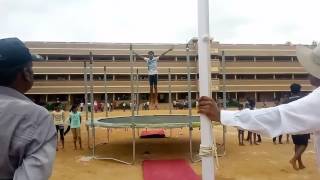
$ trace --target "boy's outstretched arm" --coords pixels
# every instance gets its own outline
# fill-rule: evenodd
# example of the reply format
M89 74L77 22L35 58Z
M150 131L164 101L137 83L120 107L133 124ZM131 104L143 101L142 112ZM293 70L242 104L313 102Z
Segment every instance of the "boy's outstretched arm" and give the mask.
M160 55L157 57L161 58L160 57L165 55L174 49L173 47L164 52Z
M146 58L140 55L134 51L133 50L133 54L142 59Z

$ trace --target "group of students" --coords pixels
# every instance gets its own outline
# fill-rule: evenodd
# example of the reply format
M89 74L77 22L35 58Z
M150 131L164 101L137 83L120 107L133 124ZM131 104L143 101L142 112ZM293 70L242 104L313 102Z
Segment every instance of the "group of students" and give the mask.
M294 144L294 155L290 162L292 164L293 168L297 170L300 169L304 169L305 167L302 161L302 155L306 149L308 145L308 142L310 138L310 134L296 134L291 136ZM291 95L281 104L286 104L297 100L303 97L301 94L301 85L299 84L294 83L290 85ZM239 145L243 146L244 145L243 140L244 142L244 130L243 130L239 128L238 131L238 137ZM252 110L254 109L252 105L253 105L252 101L248 100L245 106L247 108ZM256 133L251 133L249 130L247 140L249 140L252 145L251 134L255 134ZM279 144L283 144L282 141L282 136L281 134L278 138ZM289 134L287 134L286 137L286 142L289 143ZM273 137L273 143L276 144L277 137ZM239 105L239 110L243 110L243 105ZM255 135L254 136L254 144L256 144L256 139ZM258 142L260 140L261 143L261 138L259 134L258 138ZM296 161L298 162L298 166L296 165Z
M247 136L246 141L249 141L250 145L258 145L262 142L261 135L250 131L248 131L248 135ZM244 107L243 104L240 104L238 108L240 111L244 109L244 108L247 109L254 110L255 108L255 101L249 98L247 98L247 102L246 102ZM240 146L244 146L244 130L240 128L238 130L238 138L239 144Z
M56 103L54 111L52 113L52 118L54 122L55 128L56 126L57 136L57 142L56 151L58 151L59 144L58 143L58 136L60 136L60 140L63 150L65 145L64 141L64 137L70 130L70 128L73 135L74 150L77 150L77 141L78 141L80 149L82 149L81 134L80 130L81 124L81 114L78 110L78 106L74 105L71 107L68 119L66 119L66 115L64 111L61 109L61 105ZM65 131L65 125L67 125L67 129Z

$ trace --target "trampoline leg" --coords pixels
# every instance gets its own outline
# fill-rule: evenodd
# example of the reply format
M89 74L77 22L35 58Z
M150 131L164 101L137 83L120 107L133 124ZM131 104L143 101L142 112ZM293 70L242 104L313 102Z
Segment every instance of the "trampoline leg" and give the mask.
M135 163L135 159L136 154L135 150L136 152L136 146L135 148L136 144L135 140L136 142L135 133L135 129L133 126L132 131L133 138L132 136L133 139L131 140L133 140L132 149L132 165L136 164Z
M194 159L193 153L193 149L192 134L193 128L191 127L189 127L189 147L190 155L190 159L192 163L199 162L202 160L200 159Z
M89 126L86 126L87 133L87 137L88 149L91 149L90 144L90 131Z
M107 128L107 143L111 142L110 141L110 128Z

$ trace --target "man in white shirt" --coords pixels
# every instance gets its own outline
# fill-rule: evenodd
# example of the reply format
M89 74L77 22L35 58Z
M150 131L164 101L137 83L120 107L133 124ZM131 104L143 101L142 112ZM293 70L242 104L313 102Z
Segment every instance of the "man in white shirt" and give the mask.
M158 71L157 66L159 58L164 55L173 50L173 48L171 48L163 53L159 56L154 56L154 52L153 51L149 51L148 53L148 57L144 57L134 52L134 54L140 58L145 60L147 63L148 67L148 71L150 90L150 101L153 106L154 104L155 109L159 108L158 107L158 92L157 87L158 75Z
M199 100L199 113L204 114L213 121L220 122L225 125L238 127L258 133L270 136L271 137L275 137L281 134L302 134L314 132L320 129L320 109L319 111L320 103L320 46L312 49L302 46L297 46L297 52L298 60L310 74L309 79L312 85L316 87L316 89L308 95L302 98L287 104L284 104L274 107L255 110L231 111L220 110L215 101L208 97L201 97ZM318 162L320 162L320 142L319 137L316 137L317 153Z

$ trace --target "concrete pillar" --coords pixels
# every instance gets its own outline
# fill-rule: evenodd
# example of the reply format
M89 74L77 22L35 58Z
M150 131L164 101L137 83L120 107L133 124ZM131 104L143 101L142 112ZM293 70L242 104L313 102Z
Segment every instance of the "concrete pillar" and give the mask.
M69 73L68 78L69 82L71 79L71 75Z
M68 61L71 61L71 56L68 56Z
M255 100L257 103L258 99L258 95L256 91L255 93Z
M178 61L178 57L176 55L175 57L175 61Z
M177 94L175 96L175 100L178 100L178 93L174 93Z
M113 81L115 80L115 76L114 73L112 77Z
M296 79L295 78L295 75L293 73L292 75L292 80Z
M68 94L68 104L71 105L71 96L72 95Z
M237 75L235 73L234 79L236 80L237 79Z
M178 75L175 75L175 80L178 80Z
M235 92L235 97L237 101L238 99L238 92Z
M254 77L255 81L257 79L257 75L255 73Z
M45 57L46 62L47 60L48 62L48 58L49 59L47 55Z
M48 100L48 94L46 94L45 97L45 101L47 104Z
M115 56L112 56L112 60L114 63L115 59Z
M272 62L275 62L275 58L276 57L272 56Z
M273 92L273 98L276 99L276 92Z
M292 56L291 58L291 62L294 62L294 57Z
M256 57L254 55L254 62L256 62Z
M45 75L45 79L47 82L48 78L48 74Z
M235 63L236 61L236 57L235 55L233 59L234 61Z
M273 79L275 80L276 79L276 75L274 73L273 75Z

